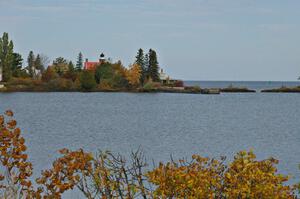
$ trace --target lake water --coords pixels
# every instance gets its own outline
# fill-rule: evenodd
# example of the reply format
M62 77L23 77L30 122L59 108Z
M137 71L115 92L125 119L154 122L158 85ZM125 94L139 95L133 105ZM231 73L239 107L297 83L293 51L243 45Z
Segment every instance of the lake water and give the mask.
M115 93L0 93L0 110L12 109L26 139L31 161L33 162L35 169L35 176L39 176L40 170L51 167L51 163L57 156L57 150L65 147L73 149L83 148L94 153L99 149L119 152L125 155L141 146L144 150L149 162L169 159L171 153L175 158L188 157L195 153L203 155L216 157L223 155L231 157L240 150L253 148L259 159L266 158L272 156L280 160L279 171L285 174L290 174L294 176L292 182L300 181L300 173L298 169L300 149L300 94L280 94L262 93L207 95L179 94L167 94L161 93L153 94Z

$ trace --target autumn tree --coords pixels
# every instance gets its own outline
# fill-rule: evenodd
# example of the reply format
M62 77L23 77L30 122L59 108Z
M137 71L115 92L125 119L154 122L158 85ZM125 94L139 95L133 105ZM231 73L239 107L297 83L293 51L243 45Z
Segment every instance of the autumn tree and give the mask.
M285 184L288 180L287 176L277 174L276 164L279 162L272 158L260 161L256 160L256 157L252 151L240 151L235 157L233 162L226 164L224 157L220 160L207 158L197 155L192 155L192 161L180 160L178 162L172 161L165 164L161 163L153 170L147 173L149 181L154 184L156 188L153 193L155 198L186 198L205 199L209 198L218 199L242 198L249 199L254 199L259 198L263 199L276 198L294 199L294 188Z
M63 77L67 79L69 79L73 81L74 83L77 78L77 74L75 70L74 65L72 61L71 60L68 64L68 71L64 73Z
M141 65L136 64L132 64L134 65L131 65L127 71L126 76L127 79L129 83L132 87L136 87L140 85L140 81L142 70L140 66Z
M0 154L1 152L0 161L1 165L0 180L0 194L1 198L34 198L34 193L30 179L32 172L32 164L28 160L28 156L26 153L27 148L25 144L25 139L21 135L21 130L17 126L17 122L13 118L13 111L6 111L4 115L0 115Z
M48 82L53 79L57 78L58 76L53 67L48 67L42 74L42 81L47 82Z
M53 62L53 65L56 72L59 76L61 76L66 72L67 72L69 68L68 62L65 58L61 57L56 58Z
M8 33L4 32L2 38L0 36L0 70L2 70L3 77L3 81L7 81L11 78L12 74L12 67L14 59L13 50L14 46L12 40L9 40L9 38Z

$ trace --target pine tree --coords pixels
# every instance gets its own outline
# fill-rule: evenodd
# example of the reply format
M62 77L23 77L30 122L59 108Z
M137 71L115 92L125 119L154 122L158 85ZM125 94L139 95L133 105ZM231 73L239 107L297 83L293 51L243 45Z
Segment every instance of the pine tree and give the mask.
M35 57L33 51L30 51L29 55L28 56L27 61L28 65L27 68L29 72L30 77L33 78L34 78L35 74Z
M143 49L140 48L138 51L136 58L135 64L138 64L140 66L141 70L140 80L141 84L145 84L144 83L146 79L147 68L145 66L145 58Z
M160 81L159 72L159 68L157 59L157 55L155 51L151 49L149 51L149 75L154 82L158 82Z
M83 67L83 56L81 52L80 52L77 58L76 67L76 71L81 71Z
M70 72L74 72L75 68L74 69L74 65L72 61L69 61L68 65L68 69Z
M13 57L12 70L12 76L15 77L20 77L20 76L22 72L22 68L23 60L22 56L18 53L13 53Z
M145 74L145 81L150 78L149 71L149 55L147 54L145 54L144 62Z
M42 73L44 70L44 66L43 66L41 58L39 54L38 54L34 62L34 65L35 69L40 70Z
M8 33L3 33L2 39L0 36L0 70L2 70L3 76L3 80L5 81L7 81L11 78L12 74L12 70L11 70L13 62L13 50L14 46L12 41L10 40L9 39Z

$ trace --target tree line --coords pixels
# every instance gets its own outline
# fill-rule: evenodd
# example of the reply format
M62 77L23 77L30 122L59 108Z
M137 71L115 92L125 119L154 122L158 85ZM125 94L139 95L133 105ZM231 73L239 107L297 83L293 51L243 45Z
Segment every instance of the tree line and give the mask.
M30 87L41 87L46 88L49 90L72 90L117 89L135 89L145 87L152 87L160 84L159 65L156 51L151 49L145 54L143 49L139 49L135 58L134 62L127 67L124 66L121 61L113 62L110 60L106 60L102 63L96 66L95 65L95 70L85 70L82 51L78 54L75 65L73 62L62 57L57 58L49 65L50 61L48 57L42 54L35 54L32 50L28 54L25 67L22 67L24 61L21 55L14 51L14 46L13 41L9 39L8 33L3 33L3 35L0 39L0 69L2 69L3 81L7 83L8 86L27 85Z

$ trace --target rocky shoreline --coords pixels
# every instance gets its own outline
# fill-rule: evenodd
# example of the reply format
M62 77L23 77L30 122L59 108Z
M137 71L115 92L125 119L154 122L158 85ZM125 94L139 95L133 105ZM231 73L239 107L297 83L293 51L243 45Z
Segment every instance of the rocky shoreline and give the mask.
M300 86L296 87L283 87L272 89L266 89L260 91L263 93L300 93Z
M197 86L187 86L185 87L163 87L148 89L141 88L135 89L101 89L97 88L92 90L88 92L117 92L140 93L172 93L193 94L210 94L233 93L254 93L257 91L246 88L233 87L223 88L205 88L203 89ZM8 86L6 87L4 86L0 88L0 92L8 92L6 93L13 92L87 92L87 91L82 90L74 88L54 89L50 89L43 86L31 86L19 85L16 85L12 86Z

